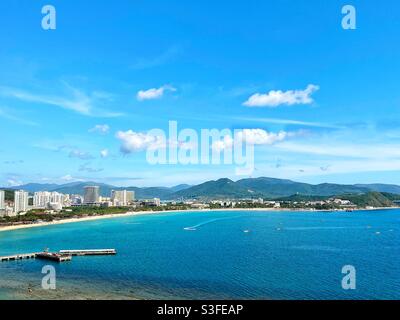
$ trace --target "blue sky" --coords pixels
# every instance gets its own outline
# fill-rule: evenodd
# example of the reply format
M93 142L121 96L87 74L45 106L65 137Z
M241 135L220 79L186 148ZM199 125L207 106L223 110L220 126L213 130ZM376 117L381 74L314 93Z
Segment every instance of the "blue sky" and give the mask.
M48 1L15 0L0 2L0 133L3 138L0 147L0 185L7 186L31 182L62 183L80 180L91 180L118 185L150 186L200 182L225 177L240 179L231 165L149 165L143 150L121 151L122 142L117 133L133 132L141 136L153 128L167 129L169 120L177 121L179 129L192 128L198 131L203 128L259 129L273 136L281 132L288 133L285 139L255 146L255 170L251 176L269 176L307 182L367 183L371 182L400 183L400 94L399 85L400 63L400 4L395 1L290 1L286 0L248 1L123 1ZM57 11L57 30L44 31L41 27L41 7L46 4L53 4ZM342 10L344 4L353 4L357 11L357 30L345 30L341 28ZM251 107L246 101L258 94L259 101ZM292 105L289 101L297 93L304 97ZM273 106L270 99L276 93L278 101ZM139 99L139 91L148 99ZM314 89L307 93L310 84Z

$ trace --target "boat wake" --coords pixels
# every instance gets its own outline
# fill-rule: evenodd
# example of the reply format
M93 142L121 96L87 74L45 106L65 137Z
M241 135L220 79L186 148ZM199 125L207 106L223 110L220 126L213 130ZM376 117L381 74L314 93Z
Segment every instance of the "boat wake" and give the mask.
M189 231L194 231L198 230L194 227L187 227L185 228L184 229L184 230Z
M205 225L213 223L220 221L226 220L230 220L242 217L240 216L234 216L236 217L219 218L208 220L198 224L194 226L186 227L183 229L186 231L197 231L197 229Z

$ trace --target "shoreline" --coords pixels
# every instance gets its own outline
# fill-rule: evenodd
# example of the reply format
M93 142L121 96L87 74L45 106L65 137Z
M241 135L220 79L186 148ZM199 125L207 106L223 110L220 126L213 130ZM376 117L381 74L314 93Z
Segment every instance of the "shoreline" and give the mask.
M321 210L299 209L277 208L222 208L218 209L199 209L177 210L153 211L145 211L129 212L117 214L95 215L95 216L76 218L71 218L49 222L31 223L18 225L4 226L0 226L0 233L2 232L41 227L73 223L115 218L122 217L127 217L147 215L155 215L165 213L194 213L216 211L260 211L283 212L303 212L307 213L320 212L347 212L344 210ZM400 207L381 207L383 208L357 209L353 211L372 211L383 210L400 209Z

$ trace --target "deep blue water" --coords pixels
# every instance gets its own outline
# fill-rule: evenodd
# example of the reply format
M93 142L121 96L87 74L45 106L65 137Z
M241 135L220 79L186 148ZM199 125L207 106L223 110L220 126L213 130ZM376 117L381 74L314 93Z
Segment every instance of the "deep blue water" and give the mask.
M117 256L95 257L74 257L72 262L54 265L57 271L57 292L63 297L105 297L174 298L299 299L400 299L400 210L380 210L348 213L272 212L229 211L161 214L110 219L12 231L0 233L0 255L39 251L45 247L55 250L66 249L115 248L119 251ZM29 284L40 289L41 269L48 262L33 260L27 261L0 263L0 298L16 298ZM348 291L342 289L341 284L342 275L341 270L344 265L353 265L357 271L357 289ZM45 298L53 298L43 293L36 289ZM192 226L196 230L184 230Z

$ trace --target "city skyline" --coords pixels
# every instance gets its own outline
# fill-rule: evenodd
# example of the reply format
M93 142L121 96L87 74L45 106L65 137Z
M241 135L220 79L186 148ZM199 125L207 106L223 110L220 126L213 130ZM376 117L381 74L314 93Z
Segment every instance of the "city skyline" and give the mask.
M339 1L324 3L313 1L288 5L286 1L264 3L249 1L245 6L225 1L202 6L174 1L133 4L128 1L117 1L118 5L97 4L94 11L90 3L53 1L57 14L57 30L47 31L40 29L41 7L29 2L0 4L0 12L23 11L21 19L3 14L0 21L9 27L0 29L4 49L0 51L0 133L4 138L0 150L0 187L12 187L29 183L66 183L76 181L91 181L124 187L175 186L183 183L195 184L224 177L234 180L263 176L288 179L315 184L326 182L346 184L363 183L383 183L400 184L399 132L400 98L397 79L400 69L397 14L400 4L383 5L375 1L353 1L357 14L357 30L343 30L341 24L343 3ZM237 176L234 165L184 165L180 164L150 165L146 158L146 149L154 143L147 134L152 128L168 131L169 121L177 121L178 130L189 128L199 132L203 129L248 130L257 140L254 157L254 171L246 176Z

